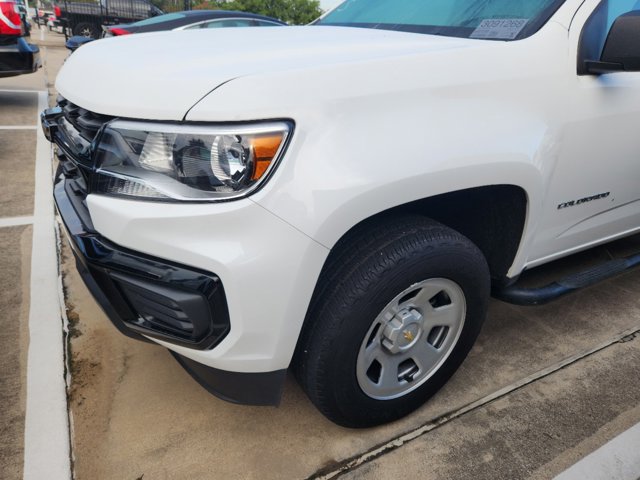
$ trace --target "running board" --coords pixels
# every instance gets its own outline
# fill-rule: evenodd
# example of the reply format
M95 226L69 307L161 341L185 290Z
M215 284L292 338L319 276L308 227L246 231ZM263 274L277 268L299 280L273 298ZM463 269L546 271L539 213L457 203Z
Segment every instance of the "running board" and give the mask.
M492 291L493 297L508 303L525 306L542 305L574 291L593 285L640 265L640 253L624 258L611 260L581 272L571 275L542 287L534 288L528 288L520 287L516 284Z

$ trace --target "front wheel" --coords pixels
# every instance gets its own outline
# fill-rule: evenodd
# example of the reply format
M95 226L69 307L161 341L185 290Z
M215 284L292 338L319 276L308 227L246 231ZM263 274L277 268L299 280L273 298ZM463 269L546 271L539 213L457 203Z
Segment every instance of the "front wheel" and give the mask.
M369 427L399 419L417 408L440 389L459 367L474 343L486 315L490 288L489 270L484 256L470 240L453 230L429 219L407 216L364 227L338 246L339 250L329 261L321 277L297 350L294 366L298 379L314 404L332 421L347 427Z

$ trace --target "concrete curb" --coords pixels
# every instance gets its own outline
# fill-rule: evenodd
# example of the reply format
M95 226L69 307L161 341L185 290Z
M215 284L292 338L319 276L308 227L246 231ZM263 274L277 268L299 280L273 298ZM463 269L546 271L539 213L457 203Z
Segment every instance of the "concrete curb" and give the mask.
M42 129L37 130L35 190L31 268L29 324L29 342L27 368L27 390L24 444L24 480L67 480L71 478L69 426L64 368L64 344L61 308L58 296L58 267L52 198L51 148L44 136ZM49 94L41 90L38 94L38 112L47 107Z

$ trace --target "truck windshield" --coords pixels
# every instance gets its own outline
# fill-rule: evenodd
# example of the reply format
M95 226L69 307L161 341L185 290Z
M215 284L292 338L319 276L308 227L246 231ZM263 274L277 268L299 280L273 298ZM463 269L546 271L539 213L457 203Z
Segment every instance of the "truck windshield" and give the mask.
M517 40L531 35L544 25L565 0L347 0L323 17L316 21L315 25L327 25L372 28L468 38L498 40Z

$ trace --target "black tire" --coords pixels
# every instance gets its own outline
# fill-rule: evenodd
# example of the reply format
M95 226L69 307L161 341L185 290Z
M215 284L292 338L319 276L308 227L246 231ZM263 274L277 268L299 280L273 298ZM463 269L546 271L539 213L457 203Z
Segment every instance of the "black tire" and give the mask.
M296 351L292 368L300 384L316 407L330 420L345 427L360 428L375 426L399 419L419 407L442 387L456 371L474 344L486 315L490 291L490 275L486 260L478 248L467 238L442 224L420 216L407 215L360 226L339 242L324 268L314 295ZM437 278L449 279L460 287L466 303L466 314L457 339L443 363L415 389L397 398L379 400L367 395L358 383L356 365L360 349L374 321L392 299L409 287L423 281Z
M73 28L73 34L77 36L83 36L89 38L97 39L99 35L100 28L94 24L86 22L82 22L77 24Z

